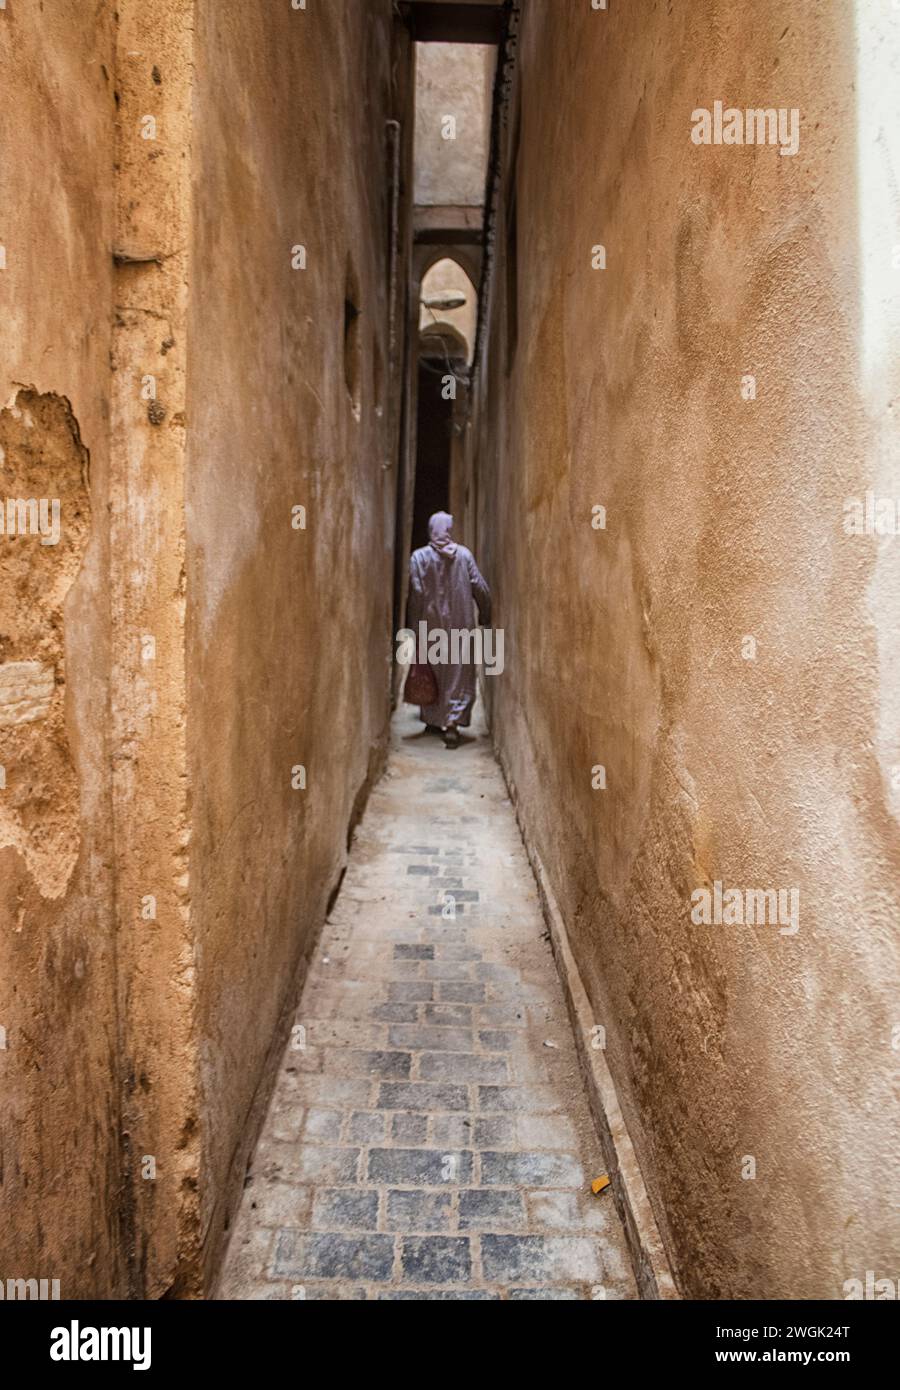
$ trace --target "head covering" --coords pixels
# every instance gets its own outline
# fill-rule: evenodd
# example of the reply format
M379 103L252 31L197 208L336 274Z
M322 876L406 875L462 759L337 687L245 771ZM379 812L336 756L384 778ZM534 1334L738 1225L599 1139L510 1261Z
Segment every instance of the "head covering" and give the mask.
M438 512L429 519L429 534L431 546L439 552L451 557L456 554L457 547L452 538L453 517L445 512Z

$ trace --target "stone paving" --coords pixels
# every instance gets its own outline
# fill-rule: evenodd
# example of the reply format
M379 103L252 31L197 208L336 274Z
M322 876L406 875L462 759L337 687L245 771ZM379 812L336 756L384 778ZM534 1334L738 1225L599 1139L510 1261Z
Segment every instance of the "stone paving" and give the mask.
M315 955L272 1102L248 1176L219 1288L221 1299L460 1300L593 1300L637 1297L624 1237L610 1193L594 1198L589 1183L606 1169L590 1119L567 1015L535 888L504 784L482 724L475 724L462 748L450 752L405 708L395 720L391 760L356 837L343 887Z

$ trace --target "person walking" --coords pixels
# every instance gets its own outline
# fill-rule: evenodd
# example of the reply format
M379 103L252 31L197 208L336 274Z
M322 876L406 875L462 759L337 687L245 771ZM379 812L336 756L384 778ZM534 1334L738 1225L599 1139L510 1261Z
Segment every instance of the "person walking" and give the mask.
M438 632L445 631L449 655L454 652L451 632L474 632L476 625L476 609L481 626L491 626L491 594L470 550L452 539L453 518L445 512L437 512L429 520L429 544L413 552L410 563L409 617L413 630L418 634L420 622L426 622L430 640ZM421 707L421 718L429 729L442 732L447 748L458 748L459 728L469 726L476 697L476 664L449 661L445 664L431 665L439 696L435 704Z

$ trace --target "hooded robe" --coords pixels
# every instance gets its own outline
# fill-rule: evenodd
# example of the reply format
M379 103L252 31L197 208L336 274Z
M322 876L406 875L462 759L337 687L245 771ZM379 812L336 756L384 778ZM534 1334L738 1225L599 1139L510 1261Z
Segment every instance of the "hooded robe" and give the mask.
M448 653L453 651L450 635L453 630L474 632L478 620L484 628L490 625L491 599L489 588L479 571L471 551L452 540L453 517L439 511L429 521L430 544L414 552L410 560L409 624L418 639L420 622L427 622L430 639L437 630L446 632ZM421 718L427 724L441 728L469 725L476 696L476 667L474 663L450 663L431 665L438 689L438 704L421 708Z

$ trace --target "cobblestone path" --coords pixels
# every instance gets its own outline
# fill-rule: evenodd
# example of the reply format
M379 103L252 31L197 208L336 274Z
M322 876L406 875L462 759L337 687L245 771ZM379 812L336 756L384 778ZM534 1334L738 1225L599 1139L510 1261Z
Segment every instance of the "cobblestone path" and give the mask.
M594 1198L589 1183L605 1169L583 1091L570 1026L528 862L489 740L479 724L459 750L448 751L407 711L396 718L389 771L374 792L356 838L342 890L315 955L268 1117L252 1164L220 1286L220 1299L556 1300L636 1297L624 1236L609 1192Z

